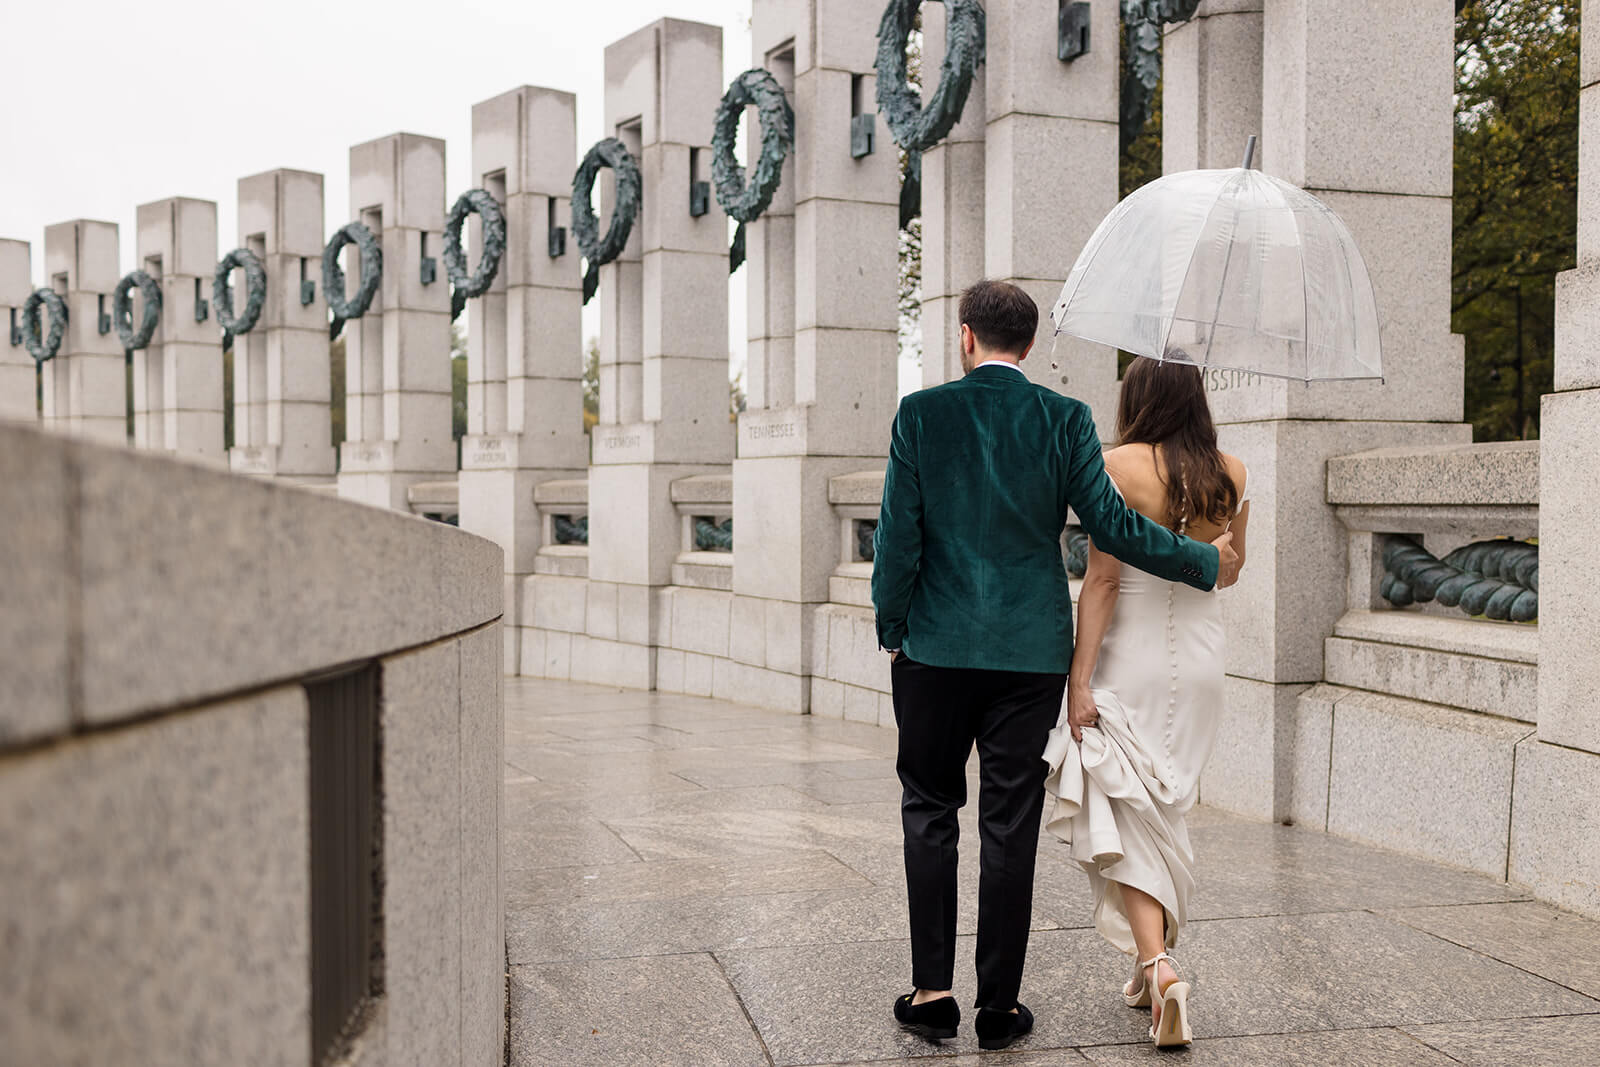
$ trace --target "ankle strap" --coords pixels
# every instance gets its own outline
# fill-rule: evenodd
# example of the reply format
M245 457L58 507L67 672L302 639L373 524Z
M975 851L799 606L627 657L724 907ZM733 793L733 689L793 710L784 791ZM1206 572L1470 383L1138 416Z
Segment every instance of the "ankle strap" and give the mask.
M1140 961L1139 966L1141 970L1155 966L1159 961L1166 960L1176 971L1176 961L1165 952L1162 952L1149 960Z

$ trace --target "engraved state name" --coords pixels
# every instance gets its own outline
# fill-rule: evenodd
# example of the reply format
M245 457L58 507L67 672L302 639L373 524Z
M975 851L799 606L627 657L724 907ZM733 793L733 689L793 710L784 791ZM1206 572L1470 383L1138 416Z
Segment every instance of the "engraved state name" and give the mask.
M797 436L797 425L792 422L767 425L753 425L748 428L749 437L753 440L782 438L793 437Z
M1205 389L1212 392L1223 392L1235 389L1248 388L1261 384L1263 376L1254 372L1239 370L1212 368L1207 368L1204 372Z

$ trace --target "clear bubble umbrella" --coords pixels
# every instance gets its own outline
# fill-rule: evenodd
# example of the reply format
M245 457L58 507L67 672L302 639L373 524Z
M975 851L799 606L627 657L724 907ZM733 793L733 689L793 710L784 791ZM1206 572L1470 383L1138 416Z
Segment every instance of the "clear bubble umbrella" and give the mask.
M1345 224L1325 205L1301 189L1249 167L1256 139L1252 138L1241 168L1181 172L1150 182L1122 201L1101 223L1078 257L1051 315L1058 331L1150 358L1307 381L1382 379L1380 331L1373 288L1358 247Z

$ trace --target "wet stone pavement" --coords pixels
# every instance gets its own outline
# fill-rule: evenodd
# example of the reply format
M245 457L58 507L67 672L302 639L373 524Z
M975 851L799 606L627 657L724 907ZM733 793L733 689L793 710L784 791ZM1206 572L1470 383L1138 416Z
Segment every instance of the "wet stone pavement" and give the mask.
M1087 881L1052 837L1042 839L1024 998L1038 1017L1035 1034L1002 1053L979 1053L970 1023L978 841L970 804L964 813L957 992L965 1016L959 1038L938 1047L898 1032L889 1014L893 998L910 986L893 730L693 698L526 679L507 679L504 851L511 1006L511 1063L520 1066L908 1064L936 1056L959 1067L1182 1062L1196 1065L1589 1064L1600 1062L1600 925L1531 901L1513 886L1318 833L1247 821L1199 808L1190 823L1199 866L1194 918L1175 954L1196 988L1191 1007L1197 1044L1187 1052L1156 1053L1144 1039L1147 1014L1125 1008L1116 993L1129 965L1093 932Z

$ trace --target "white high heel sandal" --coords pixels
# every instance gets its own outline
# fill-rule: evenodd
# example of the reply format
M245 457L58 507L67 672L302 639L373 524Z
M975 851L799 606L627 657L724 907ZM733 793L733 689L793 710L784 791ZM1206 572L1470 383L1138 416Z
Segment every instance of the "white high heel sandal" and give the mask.
M1164 952L1151 959L1139 962L1140 974L1145 977L1140 993L1144 1002L1137 1005L1124 988L1124 1000L1131 1006L1144 1006L1150 1004L1152 998L1158 999L1161 1011L1159 1023L1153 1023L1148 1035L1158 1048L1186 1046L1192 1042L1192 1034L1187 1014L1187 1001L1191 988L1189 983L1177 979L1162 990L1159 985L1157 964L1164 959L1177 974L1176 961Z

